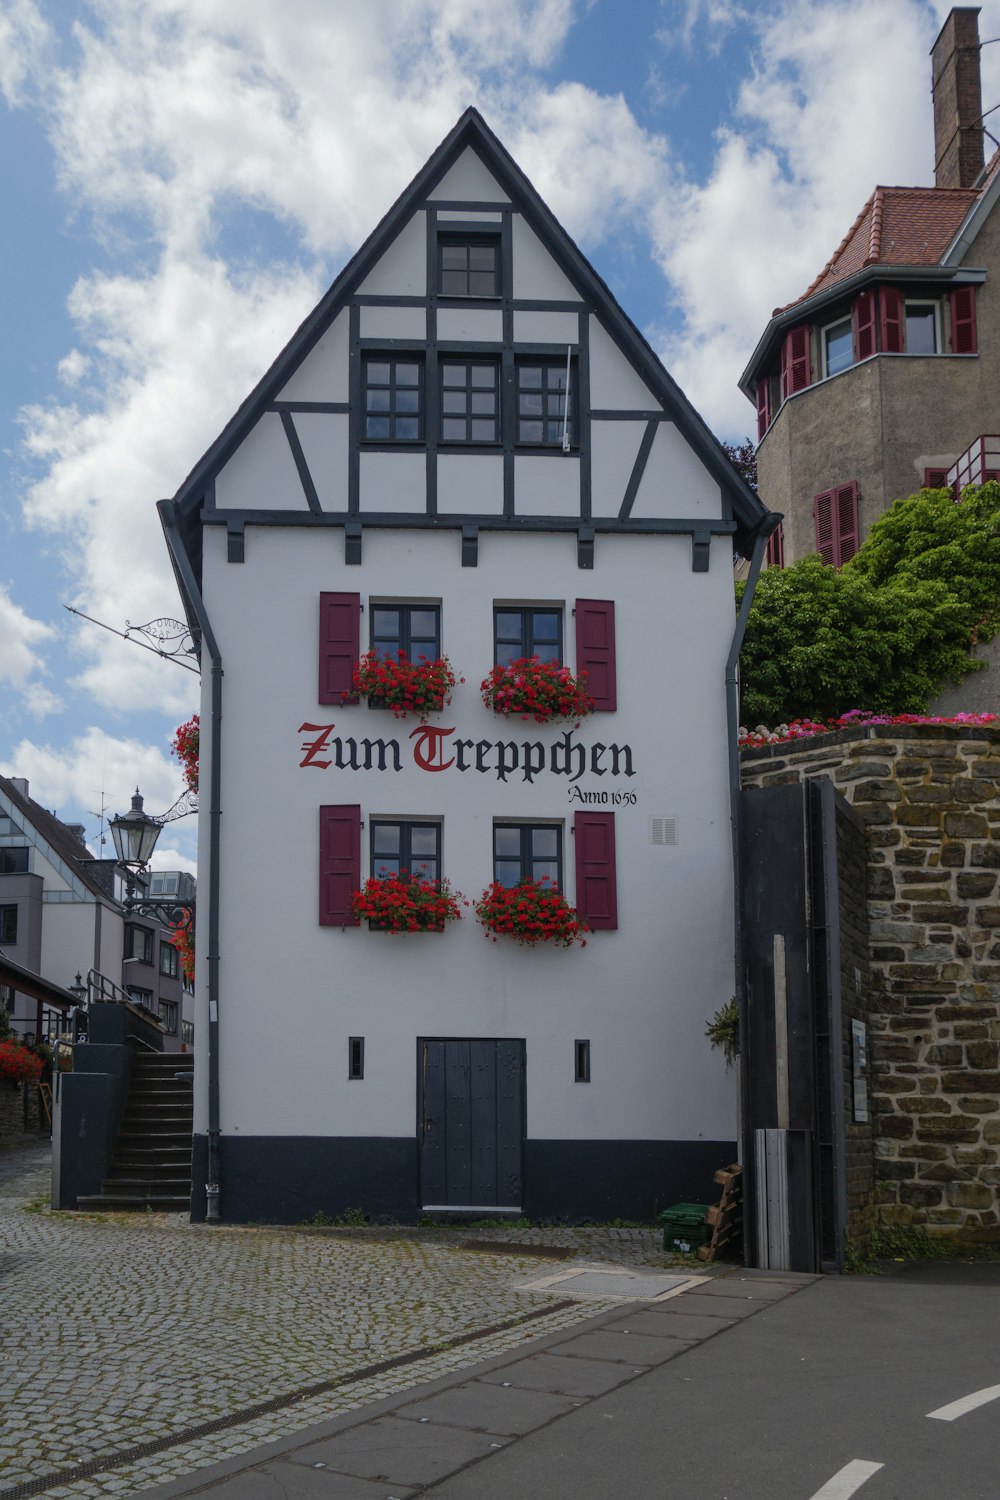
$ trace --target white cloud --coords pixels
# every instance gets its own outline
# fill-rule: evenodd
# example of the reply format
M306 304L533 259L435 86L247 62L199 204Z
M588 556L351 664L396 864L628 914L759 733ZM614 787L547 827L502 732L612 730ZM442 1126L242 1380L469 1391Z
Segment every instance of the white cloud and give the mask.
M51 30L33 0L4 0L0 5L0 93L11 107L23 102L30 84L40 71L53 39Z
M92 360L75 348L59 361L57 369L59 378L63 383L72 386L78 385L91 368Z
M127 811L136 784L142 792L146 811L155 817L165 812L184 789L178 761L154 746L132 739L114 737L93 725L68 743L56 746L23 739L13 749L9 760L0 762L0 774L28 778L31 797L63 818L93 823L103 795L110 814Z
M35 718L41 718L54 714L64 712L66 707L65 701L38 682L28 684L25 688L23 694L23 700L28 713Z
M180 870L197 876L197 862L179 848L176 843L164 845L163 840L167 835L161 834L160 839L154 851L150 864L152 870Z
M57 633L54 628L43 621L30 617L12 598L8 588L0 583L0 639L4 643L0 654L0 683L8 683L17 688L25 688L33 674L46 671L45 657L36 649L43 644L55 640Z
M754 412L735 384L773 309L801 295L838 245L876 183L913 185L933 181L933 155L929 52L936 24L924 6L899 0L786 0L751 14L758 34L751 75L742 83L730 127L720 134L713 170L705 185L691 185L662 204L653 227L660 262L686 312L683 332L658 338L667 364L715 430L735 436L750 430ZM892 87L886 88L886 58L891 57Z

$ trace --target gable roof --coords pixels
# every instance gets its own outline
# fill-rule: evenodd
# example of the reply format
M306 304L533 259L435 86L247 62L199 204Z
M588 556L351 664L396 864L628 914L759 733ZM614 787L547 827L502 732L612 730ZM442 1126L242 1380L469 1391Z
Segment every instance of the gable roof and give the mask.
M516 207L530 214L533 229L564 273L581 291L623 353L639 371L729 500L737 526L737 544L747 552L755 534L772 526L767 509L737 473L718 442L629 317L476 109L469 107L345 267L214 442L185 479L173 499L182 541L200 580L200 514L205 491L405 224L467 147L472 146ZM175 577L187 605L187 592L175 566Z
M31 798L23 795L10 779L0 776L0 790L20 816L31 825L61 862L89 893L104 901L114 901L110 894L85 866L93 858L86 846L67 826Z

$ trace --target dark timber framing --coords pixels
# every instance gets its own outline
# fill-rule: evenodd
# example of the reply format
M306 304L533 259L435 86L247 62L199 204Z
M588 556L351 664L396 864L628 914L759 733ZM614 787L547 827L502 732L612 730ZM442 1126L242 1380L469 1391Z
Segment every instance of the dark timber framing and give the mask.
M476 110L469 108L352 259L176 493L181 534L197 580L201 564L200 522L229 527L229 554L234 563L244 555L242 529L247 523L286 526L302 523L345 528L345 557L360 562L361 527L429 526L461 531L464 565L472 565L471 529L577 531L579 565L593 566L594 536L617 531L691 535L696 568L703 564L705 537L730 534L737 549L749 557L755 535L771 528L767 511L735 472L717 442L638 331ZM581 510L577 520L518 516L512 507L515 452L546 453L552 462L569 461L557 450L514 445L512 376L514 314L523 311L575 312L578 318L579 434L572 461L579 464ZM593 421L669 421L676 425L721 488L723 512L721 521L591 519L591 435ZM437 515L438 354L447 352L500 355L504 380L503 433L504 515ZM425 452L427 503L425 516L360 512L361 448L378 451L379 445L362 443L360 348L404 349L410 345L425 349L425 443L414 446ZM266 411L280 413L303 486L303 509L299 511L216 509L213 480ZM297 411L348 415L348 513L322 511L293 424ZM500 234L500 298L441 297L436 290L438 233ZM663 408L635 411L589 410L589 319L594 316ZM284 401L280 393L335 318L346 309L351 356L348 402ZM359 292L362 283L406 223L419 211L425 214L428 257L426 296L396 296ZM579 300L513 298L513 214L519 213L579 295ZM464 150L472 146L509 201L448 200L429 197ZM361 339L361 306L426 307L428 319L427 342ZM502 334L499 343L438 340L438 311L449 308L499 308ZM523 345L525 353L565 355L565 344ZM442 214L490 213L490 220L442 219Z

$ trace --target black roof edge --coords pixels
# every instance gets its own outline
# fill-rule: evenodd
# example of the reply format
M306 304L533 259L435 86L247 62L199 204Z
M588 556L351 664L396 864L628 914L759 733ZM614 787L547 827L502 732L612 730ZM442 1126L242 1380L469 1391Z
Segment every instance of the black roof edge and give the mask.
M761 365L771 361L778 335L870 283L938 281L964 284L985 282L987 274L986 269L963 266L905 266L875 263L828 287L772 315L751 356L738 382L739 388L751 401L755 400L754 385Z
M174 579L181 601L187 626L200 659L201 639L201 630L193 604L175 559L173 550L168 543L167 550ZM184 531L196 530L200 542L200 524L194 528L184 526L180 506L175 499L162 499L157 502L157 509L161 525L166 540L167 516L172 515L181 535L182 544L190 557L192 554L191 538ZM195 556L200 557L200 544L193 550Z
M665 368L649 344L479 113L473 106L468 107L289 340L264 375L183 482L174 497L186 549L196 565L201 547L184 524L201 505L205 488L232 454L274 395L312 349L347 296L383 253L390 241L467 146L478 146L484 161L515 203L520 200L529 204L548 250L591 302L613 340L640 371L732 504L741 550L750 544L764 513L761 501L733 468L719 442Z

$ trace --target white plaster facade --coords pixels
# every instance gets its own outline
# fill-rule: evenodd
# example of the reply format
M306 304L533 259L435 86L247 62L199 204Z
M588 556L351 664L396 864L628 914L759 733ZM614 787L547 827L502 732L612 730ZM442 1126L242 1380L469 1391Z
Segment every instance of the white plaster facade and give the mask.
M726 667L734 636L732 546L748 550L768 519L616 304L475 113L469 111L325 298L162 515L190 620L203 644L195 1217L206 1210L199 1176L221 1184L221 1217L289 1219L352 1207L407 1218L422 1210L419 1038L506 1039L523 1045L522 1169L518 1207L536 1216L632 1215L710 1191L712 1171L733 1154L735 1086L703 1035L707 1019L734 991L734 915ZM556 824L562 832L564 892L575 903L574 815L585 808L613 815L618 924L570 950L489 941L470 910L442 933L403 935L319 923L320 807L356 805L362 818L360 880L373 872L368 833L373 819L440 821L443 875L473 901L493 878L493 823ZM432 604L440 610L440 648L463 679L421 746L419 725L376 708L318 701L319 598L330 593L360 597L360 649L368 649L372 603ZM617 705L572 727L497 717L480 702L479 683L493 665L495 605L561 610L565 663L575 670L574 611L577 599L614 602ZM496 365L502 397L496 442L448 443L441 439L438 368L448 358ZM419 361L424 405L419 441L368 441L364 430L366 358ZM567 362L575 406L568 444L517 443L518 361ZM436 278L439 236L494 234L500 267L495 297L444 297ZM349 1039L364 1038L364 1077L348 1078ZM576 1079L574 1046L590 1042L590 1081ZM349 768L350 740L363 768Z

